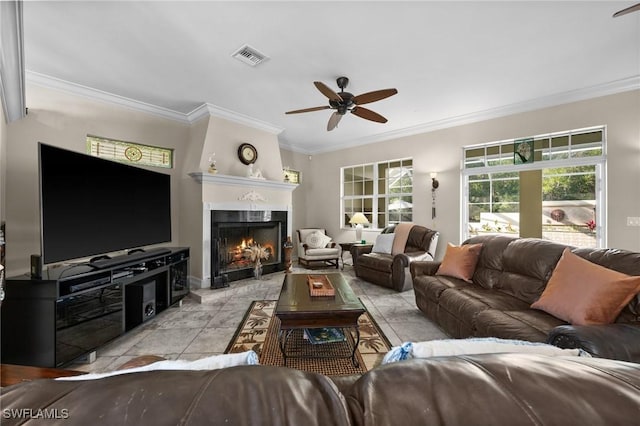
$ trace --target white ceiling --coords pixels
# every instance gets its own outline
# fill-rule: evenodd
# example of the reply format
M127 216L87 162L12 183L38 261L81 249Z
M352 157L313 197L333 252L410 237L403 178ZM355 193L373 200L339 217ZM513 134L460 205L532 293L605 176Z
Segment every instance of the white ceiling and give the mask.
M185 117L204 102L284 129L279 136L282 145L301 152L317 153L468 121L640 87L640 12L612 19L613 13L634 3L630 1L550 1L470 2L454 1L366 2L362 1L156 2L28 2L24 3L24 47L27 75L45 82L49 77L174 111ZM365 106L388 118L388 124L369 122L349 113L333 132L326 131L330 110L285 116L284 111L326 105L328 100L312 85L318 79L338 92L335 79L343 74L351 79L347 90L355 95L375 90L396 87L398 95ZM255 69L232 58L230 54L246 43L271 57Z

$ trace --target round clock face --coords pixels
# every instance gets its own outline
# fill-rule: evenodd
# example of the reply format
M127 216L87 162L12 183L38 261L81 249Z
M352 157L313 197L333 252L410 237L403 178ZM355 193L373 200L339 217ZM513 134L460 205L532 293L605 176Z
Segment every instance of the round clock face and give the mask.
M136 162L140 160L142 156L142 153L140 149L136 147L129 147L125 150L124 154L126 158L130 161Z
M240 160L243 164L248 165L253 163L257 160L258 154L256 149L252 144L244 143L240 145L238 151L238 155Z

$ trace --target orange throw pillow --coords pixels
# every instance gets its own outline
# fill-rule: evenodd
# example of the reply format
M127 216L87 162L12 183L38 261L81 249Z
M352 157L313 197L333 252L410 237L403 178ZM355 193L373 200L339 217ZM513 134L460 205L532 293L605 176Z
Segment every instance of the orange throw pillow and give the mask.
M547 285L540 298L531 305L532 308L542 310L556 317L575 325L604 324L612 324L622 310L640 290L640 276L630 276L604 267L588 261L573 253L569 249L565 249L552 274Z
M445 275L455 277L470 282L475 270L476 266L483 243L473 244L469 244L458 246L449 243L446 250L445 255L439 268L435 275Z

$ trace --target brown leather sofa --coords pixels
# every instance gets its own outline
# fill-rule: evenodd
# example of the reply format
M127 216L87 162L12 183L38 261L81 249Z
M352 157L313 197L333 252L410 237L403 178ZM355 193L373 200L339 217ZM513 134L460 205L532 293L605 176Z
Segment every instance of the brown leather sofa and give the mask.
M581 348L595 356L636 362L640 362L640 295L635 297L624 309L613 324L573 326L543 311L530 308L531 304L540 297L563 251L567 246L539 239L513 238L502 236L478 236L467 240L463 244L483 243L482 248L471 283L445 275L435 275L441 262L414 262L411 267L417 307L430 319L438 324L446 333L455 338L476 337L492 337L550 343L565 348ZM629 275L640 275L640 253L614 249L598 249L572 248L574 253L592 262Z
M396 255L371 252L372 247L363 247L353 246L352 253L356 276L372 283L393 289L399 292L410 290L413 286L409 267L412 262L430 260L434 259L439 233L420 225L414 225L409 232L404 252ZM394 225L383 229L382 234L394 232Z
M3 425L31 424L28 419L40 418L38 424L91 425L297 425L433 425L620 425L636 423L640 404L640 365L604 359L573 357L550 357L526 354L487 354L409 360L378 367L361 376L330 377L282 367L262 366L241 366L209 371L156 371L126 374L97 380L73 381L37 380L3 388L0 400Z

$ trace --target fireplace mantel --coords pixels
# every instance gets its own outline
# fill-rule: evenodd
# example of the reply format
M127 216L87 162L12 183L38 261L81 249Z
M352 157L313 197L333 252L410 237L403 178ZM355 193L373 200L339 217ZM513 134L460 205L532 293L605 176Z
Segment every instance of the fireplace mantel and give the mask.
M201 172L193 172L188 175L198 182L204 184L218 184L234 186L251 187L259 187L280 190L293 191L298 186L297 184L275 181L245 177L217 174L212 174Z

